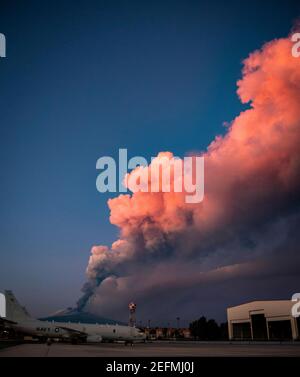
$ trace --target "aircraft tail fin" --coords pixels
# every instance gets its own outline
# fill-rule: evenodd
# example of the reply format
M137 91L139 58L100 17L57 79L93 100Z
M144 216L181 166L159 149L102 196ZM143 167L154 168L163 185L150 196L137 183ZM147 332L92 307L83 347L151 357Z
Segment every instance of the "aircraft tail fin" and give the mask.
M6 290L4 294L5 298L6 310L6 319L16 322L27 320L31 318L25 307L22 307L17 300L14 295L12 291Z

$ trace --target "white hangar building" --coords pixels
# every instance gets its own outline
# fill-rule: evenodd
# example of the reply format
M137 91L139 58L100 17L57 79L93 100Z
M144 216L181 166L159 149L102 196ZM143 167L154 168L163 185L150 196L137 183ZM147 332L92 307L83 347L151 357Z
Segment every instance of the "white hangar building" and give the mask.
M237 306L228 308L227 310L229 337L230 340L295 340L300 339L299 335L300 327L300 317L296 318L292 316L292 308L295 302L290 300L277 300L275 301L255 301Z

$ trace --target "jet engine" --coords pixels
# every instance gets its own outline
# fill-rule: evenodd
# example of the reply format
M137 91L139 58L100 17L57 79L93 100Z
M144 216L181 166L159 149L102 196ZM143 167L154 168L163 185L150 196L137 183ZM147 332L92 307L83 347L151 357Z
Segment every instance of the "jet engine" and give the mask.
M86 342L89 343L101 343L102 341L102 337L99 335L89 335L88 337L87 335Z

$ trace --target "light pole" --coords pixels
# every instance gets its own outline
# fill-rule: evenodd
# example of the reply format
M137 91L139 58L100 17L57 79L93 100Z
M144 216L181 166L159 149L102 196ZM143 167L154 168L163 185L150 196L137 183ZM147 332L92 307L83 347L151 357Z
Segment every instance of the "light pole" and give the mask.
M136 309L136 304L132 302L128 305L128 306L130 314L129 319L129 326L131 327L135 327L136 323L136 315L135 317Z

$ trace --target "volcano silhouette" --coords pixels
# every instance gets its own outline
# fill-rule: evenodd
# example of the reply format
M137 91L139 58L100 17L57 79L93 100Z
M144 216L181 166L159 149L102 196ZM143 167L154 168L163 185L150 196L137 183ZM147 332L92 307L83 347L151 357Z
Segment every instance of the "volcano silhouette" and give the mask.
M124 322L118 321L102 317L88 312L80 311L77 309L69 308L64 310L61 310L47 317L40 318L40 320L45 321L65 322L78 323L98 324L121 325L126 325Z

